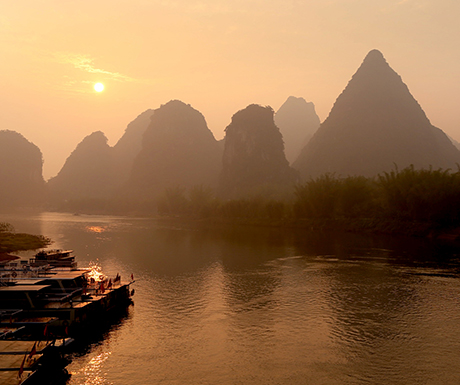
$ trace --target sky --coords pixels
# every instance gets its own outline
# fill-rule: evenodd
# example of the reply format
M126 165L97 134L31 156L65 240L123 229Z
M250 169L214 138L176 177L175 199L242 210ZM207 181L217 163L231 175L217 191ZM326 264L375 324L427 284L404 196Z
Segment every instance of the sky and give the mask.
M158 108L172 99L179 99L200 111L217 139L221 139L233 114L252 103L271 106L275 111L292 95L314 103L321 121L326 119L335 101L370 50L379 49L390 65L402 78L433 124L460 142L460 1L454 0L0 0L0 130L14 130L39 147L44 156L44 176L46 180L58 173L66 159L84 137L99 130L105 133L111 146L123 135L127 125L145 110ZM105 84L104 92L96 92L93 87L98 82Z

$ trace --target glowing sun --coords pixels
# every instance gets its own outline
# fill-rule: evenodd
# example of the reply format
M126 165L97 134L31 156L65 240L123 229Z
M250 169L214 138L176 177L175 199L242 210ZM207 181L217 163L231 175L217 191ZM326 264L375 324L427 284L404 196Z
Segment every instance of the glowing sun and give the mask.
M102 92L104 89L104 85L101 83L98 83L94 84L94 90L97 92Z

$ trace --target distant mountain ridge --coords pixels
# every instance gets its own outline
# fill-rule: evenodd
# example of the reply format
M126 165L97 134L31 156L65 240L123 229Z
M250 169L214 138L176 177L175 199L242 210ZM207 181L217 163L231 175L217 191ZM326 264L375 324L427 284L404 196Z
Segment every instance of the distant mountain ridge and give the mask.
M320 125L320 119L316 113L314 103L308 102L303 98L299 97L290 96L275 114L274 119L276 125L280 130L283 137L286 158L291 163L295 161L300 154L301 150L309 141Z
M431 124L420 106L396 72L392 70L380 52L372 49L368 54L359 68L335 103L329 115L292 165L299 170L302 178L315 177L325 173L335 173L339 175L354 175L373 176L384 171L388 171L396 167L403 168L412 164L417 168L453 168L460 159L460 153L442 131Z
M77 146L67 159L59 173L48 181L47 185L50 202L58 207L72 200L111 199L127 181L131 172L134 159L141 150L143 136L154 110L146 110L127 126L124 134L113 148L108 145L108 140L103 132L97 131L85 137Z
M123 207L120 211L136 210L136 204L154 210L156 199L168 189L180 187L177 191L198 186L215 189L221 199L235 199L262 196L276 199L289 190L292 195L294 183L328 173L333 173L337 176L360 175L371 177L383 172L412 165L416 168L455 169L460 162L460 152L446 135L432 124L401 78L388 64L379 50L371 50L338 98L327 118L321 125L312 103L302 98L289 97L275 115L273 108L252 104L234 114L222 140L217 142L200 112L180 100L172 100L156 109L146 110L128 125L124 134L114 147L109 146L105 134L99 130L84 138L70 155L59 173L45 185L42 175L42 158L40 150L19 134L11 131L0 131L0 182L5 186L0 193L0 206L17 205L36 205L42 201L47 188L51 208L69 209L91 205L97 210L106 205L107 211ZM300 154L290 168L289 163L305 142Z

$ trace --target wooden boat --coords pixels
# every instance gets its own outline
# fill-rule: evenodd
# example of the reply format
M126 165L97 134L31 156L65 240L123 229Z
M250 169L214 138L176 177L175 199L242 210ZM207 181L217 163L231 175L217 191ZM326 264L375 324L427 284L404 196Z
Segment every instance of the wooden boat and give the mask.
M0 385L9 385L13 384L30 385L46 384L51 379L56 380L59 378L66 379L70 376L65 368L69 362L62 354L65 348L72 343L72 339L67 339L53 343L41 341L0 340Z
M68 375L65 369L67 363L60 350L48 348L33 354L34 360L25 358L33 352L36 341L46 341L47 346L57 346L59 340L66 344L74 338L78 338L98 329L99 325L118 318L119 313L126 310L131 303L134 291L129 288L134 282L132 275L130 281L122 281L120 276L109 278L90 268L78 269L71 250L51 250L37 253L35 257L28 261L11 262L0 267L0 363L0 385L13 383L12 378L22 385L45 384L51 378L61 377L65 380Z
M46 265L50 265L52 267L61 267L76 268L75 256L72 255L73 250L64 250L56 249L54 250L43 250L37 253L34 258L30 259L29 263L31 267L38 267Z
M18 261L10 259L0 264L0 286L8 285L17 279L37 277L47 274L51 268L77 270L77 263L74 255L72 255L73 250L64 250L56 249L52 250L42 250L33 257L28 260L20 260Z
M78 269L71 250L50 250L40 252L20 269L15 269L15 264L0 272L8 277L2 277L0 288L0 327L18 327L27 326L32 335L43 332L46 326L47 331L54 336L63 337L77 333L85 327L91 326L101 319L110 319L110 312L126 309L132 302L131 296L135 293L129 286L135 281L122 282L120 275L110 279L90 268ZM33 320L48 318L45 325L42 321Z
M0 309L7 309L11 312L0 319L0 327L10 326L15 327L28 326L32 335L44 333L45 327L51 335L58 337L77 334L85 327L89 326L101 319L110 318L110 313L114 311L124 309L132 303L130 286L134 281L123 283L119 280L112 281L106 279L99 281L92 281L87 275L89 270L80 270L78 271L58 272L39 279L35 279L28 283L26 279L20 280L11 285L0 287ZM43 317L53 319L45 324L33 320Z

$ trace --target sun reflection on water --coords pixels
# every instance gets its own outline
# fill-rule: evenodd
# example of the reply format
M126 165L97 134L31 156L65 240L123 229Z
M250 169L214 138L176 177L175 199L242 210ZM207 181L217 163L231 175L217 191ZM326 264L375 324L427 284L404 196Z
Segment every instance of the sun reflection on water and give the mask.
M86 230L89 232L98 233L102 233L106 231L107 230L103 227L99 226L86 226Z
M76 377L84 376L85 380L84 381L84 385L106 384L108 383L105 377L105 373L102 372L104 362L111 356L111 352L104 352L94 357L82 368L76 372L72 373L72 376L78 376Z
M102 272L102 269L98 262L90 262L88 266L90 270L87 275L88 279L94 279L95 282L103 281L106 277Z

